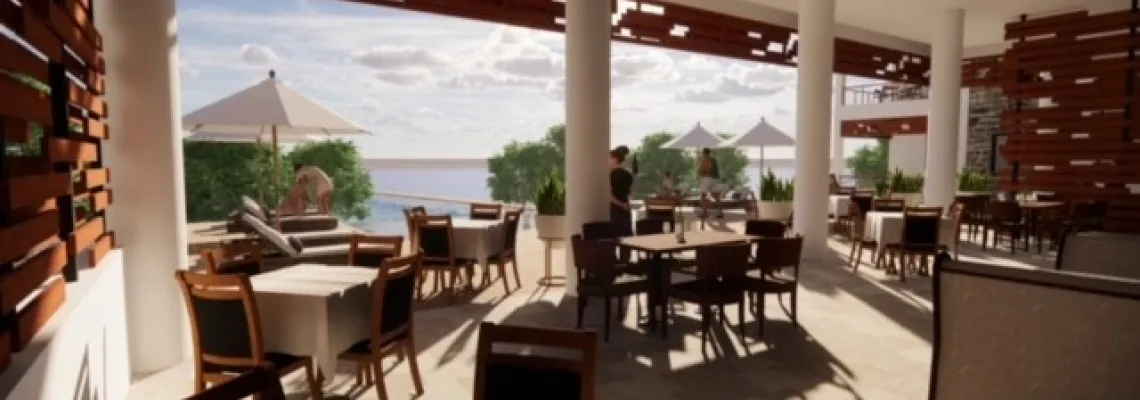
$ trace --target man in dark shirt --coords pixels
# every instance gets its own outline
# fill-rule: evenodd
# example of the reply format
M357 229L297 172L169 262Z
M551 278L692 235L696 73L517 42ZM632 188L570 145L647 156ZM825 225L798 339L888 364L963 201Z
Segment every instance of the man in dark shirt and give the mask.
M620 146L610 152L610 187L611 191L610 206L610 220L613 232L616 237L633 236L633 229L632 214L629 203L634 179L634 174L624 168L622 164L629 152L628 146ZM620 251L619 260L625 262L629 260L629 250L622 247Z

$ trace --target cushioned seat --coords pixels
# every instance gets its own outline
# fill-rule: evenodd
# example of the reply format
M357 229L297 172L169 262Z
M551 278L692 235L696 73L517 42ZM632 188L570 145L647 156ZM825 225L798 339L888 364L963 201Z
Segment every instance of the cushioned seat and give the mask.
M369 338L357 342L344 352L345 355L351 355L366 358L371 357L371 339ZM407 331L387 339L383 344L382 347L387 347L395 342L403 340L407 337Z
M266 352L264 356L265 361L272 364L274 370L281 370L298 363L308 361L308 357L302 357L289 354L273 352ZM246 368L219 365L207 362L203 362L203 372L210 373L231 373L240 374L252 370L255 366L250 366Z

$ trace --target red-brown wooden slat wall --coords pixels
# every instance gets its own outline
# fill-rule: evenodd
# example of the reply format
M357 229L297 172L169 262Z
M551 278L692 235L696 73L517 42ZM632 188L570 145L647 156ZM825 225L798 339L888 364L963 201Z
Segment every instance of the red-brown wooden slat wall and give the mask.
M94 27L89 0L0 2L0 23L29 45L0 36L0 143L6 151L0 164L0 344L0 372L10 363L11 352L22 350L66 300L67 282L77 280L79 267L96 265L114 247L113 234L105 229L104 216L112 202L108 171L102 165L101 142L111 136L106 120L108 107L102 97L105 89L105 63L102 52L102 38ZM6 150L14 147L21 148L14 154Z
M1110 208L1106 228L1113 231L1140 232L1140 195L1132 193L1140 188L1140 119L1136 105L1140 98L1138 74L1140 60L1134 53L1140 45L1140 37L1129 25L1140 25L1140 14L1135 9L1094 15L1083 11L1010 23L1006 25L1006 37L1014 43L1002 56L998 76L1004 96L1021 105L1008 107L1002 118L1002 128L1009 136L1001 151L1010 166L1000 172L999 185L1003 190L1056 192L1061 198L1105 200Z

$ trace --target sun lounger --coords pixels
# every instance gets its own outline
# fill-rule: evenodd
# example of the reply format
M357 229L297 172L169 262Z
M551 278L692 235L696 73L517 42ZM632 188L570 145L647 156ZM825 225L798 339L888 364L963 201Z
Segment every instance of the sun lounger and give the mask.
M242 222L242 215L247 213L252 215L270 226L278 226L281 231L287 233L306 232L332 230L339 226L339 221L333 216L321 214L316 214L292 216L286 216L277 221L276 213L267 209L257 202L243 195L241 207L229 215L227 222L227 232L250 232L251 228Z
M332 239L322 238L309 234L308 243L321 243L310 245L305 243L306 233L286 235L269 226L257 218L249 214L243 214L242 219L244 224L248 226L259 236L263 238L271 253L262 259L262 271L269 271L287 266L308 263L339 265L347 264L350 246L349 241L353 233L337 233L344 236L343 242L332 244L326 244Z

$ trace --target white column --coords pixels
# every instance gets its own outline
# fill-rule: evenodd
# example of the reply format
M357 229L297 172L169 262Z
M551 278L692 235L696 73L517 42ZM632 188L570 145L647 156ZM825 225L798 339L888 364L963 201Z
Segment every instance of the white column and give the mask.
M831 159L830 172L838 176L842 175L845 168L844 151L844 145L841 133L841 121L838 115L839 108L844 105L844 96L846 77L842 74L833 74L832 113L832 120L830 144L831 148Z
M958 154L961 101L962 47L964 24L964 11L960 9L948 9L932 22L934 30L932 40L929 129L926 150L925 182L923 194L924 205L948 207L954 201L956 190L956 170Z
M957 165L956 170L960 171L966 166L970 128L969 122L970 88L962 87L960 94L960 101L958 121L958 138Z
M794 230L804 236L804 254L806 258L817 258L823 256L827 249L827 224L830 121L819 115L831 115L832 105L831 91L834 51L835 0L800 0L798 16L799 37L798 42L797 120L795 173Z
M565 227L569 235L580 233L582 223L609 219L608 160L610 133L610 43L611 15L610 0L575 0L566 2L566 110L567 124L565 165L567 193ZM577 276L573 262L572 252L567 242L566 258L567 293L576 293Z
M183 165L179 92L177 32L174 0L102 0L96 3L95 15L104 38L107 69L107 97L110 111L111 138L104 147L110 166L115 203L110 221L124 255L124 273L130 360L133 374L154 372L179 364L186 358L188 330L182 297L173 273L188 266Z

